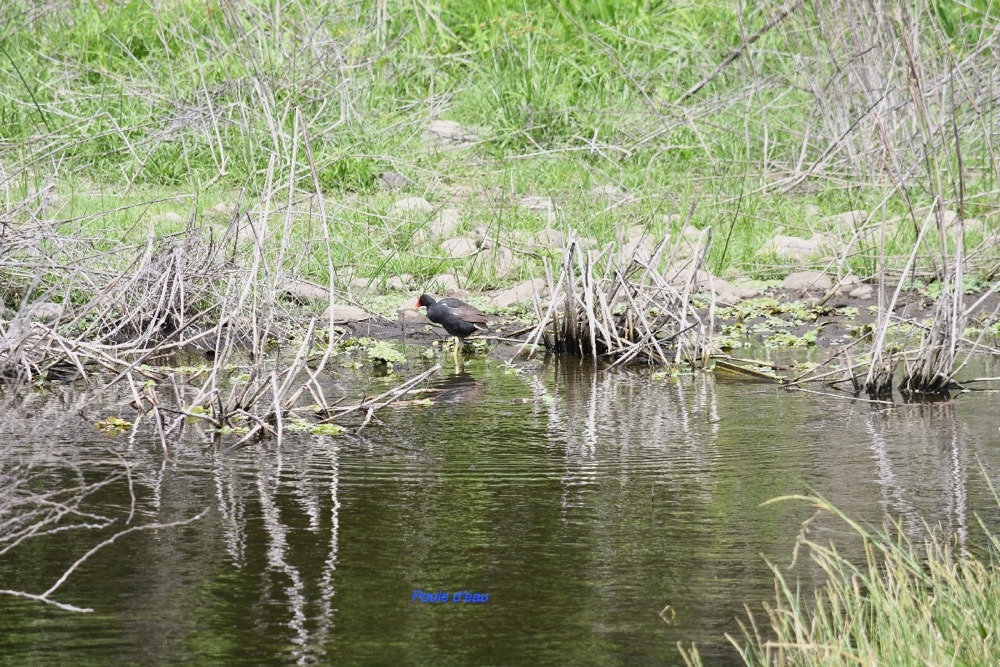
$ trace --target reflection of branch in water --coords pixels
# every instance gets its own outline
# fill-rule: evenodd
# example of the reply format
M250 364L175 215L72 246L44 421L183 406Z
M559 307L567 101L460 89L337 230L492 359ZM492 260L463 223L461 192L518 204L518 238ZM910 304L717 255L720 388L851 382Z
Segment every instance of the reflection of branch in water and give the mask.
M119 538L132 533L146 530L177 527L187 525L200 519L206 514L207 509L188 519L164 524L158 523L135 526L121 531L92 548L69 567L53 585L43 593L39 595L18 591L0 589L0 594L23 597L56 606L67 611L84 612L93 612L92 608L81 608L54 600L49 597L60 588L74 571L98 551L113 543Z
M136 497L131 467L124 457L113 451L101 461L86 457L76 441L67 447L61 447L68 433L79 433L78 423L85 409L91 406L95 392L68 386L53 389L53 393L46 396L27 394L17 401L7 401L0 412L0 439L15 433L17 438L5 438L8 442L17 441L18 449L9 443L0 448L0 557L37 538L70 531L106 529L118 520L127 525L133 520L136 510ZM203 517L203 513L183 521L132 526L116 533L90 549L66 570L46 592L38 594L8 589L0 590L0 594L27 598L70 611L84 612L92 610L56 601L52 597L74 572L94 554L124 536L134 532L185 525ZM83 506L99 491L112 489L125 480L128 486L128 512L121 520L84 510ZM41 442L42 453L25 457L25 452L36 444ZM107 409L114 409L114 405L108 402Z
M339 523L340 513L339 484L340 479L339 458L340 451L339 447L328 447L323 450L328 456L330 469L329 486L331 503L330 512L331 519L329 552L324 564L323 572L319 584L319 605L320 611L316 620L317 627L313 644L317 646L325 646L329 638L330 632L333 627L333 618L335 611L333 604L333 599L336 593L334 574L337 566L339 543Z
M907 406L906 410L877 411L871 414L866 423L881 491L884 520L889 524L897 514L903 517L903 528L908 537L917 538L925 531L928 524L943 522L943 527L958 539L964 549L968 536L968 478L965 461L965 446L953 402ZM932 517L922 515L921 508L943 508L944 516ZM936 498L947 497L947 502L933 505L921 501L921 495Z
M245 504L241 501L242 495L238 491L239 475L232 466L230 460L222 457L216 448L214 456L212 476L214 481L218 512L222 518L225 537L226 549L236 567L242 568L246 560Z
M288 640L292 647L297 664L314 664L322 659L334 625L336 586L336 568L338 563L340 520L340 455L342 442L334 443L329 438L317 437L309 446L279 450L279 457L254 457L252 473L243 467L247 462L246 458L220 457L213 474L217 507L223 520L227 550L237 568L258 557L253 553L247 555L247 550L263 549L267 564L266 576L272 579L261 587L264 603L271 608L284 607L287 611L282 626L292 629ZM306 551L301 551L302 532L292 527L297 523L283 503L292 498L308 519L307 532L317 535ZM254 502L258 503L266 540L255 540L247 536L247 517L255 514ZM312 555L322 548L320 537L327 528L324 517L329 512L329 541L321 572L312 573L318 564ZM284 596L269 591L280 589Z
M114 521L110 518L81 510L80 505L98 490L119 480L126 474L121 471L97 483L86 483L84 471L88 462L74 463L52 457L39 457L0 471L0 515L5 519L0 525L0 556L34 538L70 530L105 528ZM35 492L35 488L49 486L51 479L60 477L67 471L76 479L71 487ZM0 460L12 462L15 458L7 449L0 451Z
M416 386L432 375L438 372L441 368L440 363L417 376L406 381L400 385L373 398L367 398L356 404L347 406L333 406L323 410L328 416L319 422L323 424L333 422L347 415L357 412L363 412L365 416L363 421L356 431L360 432L370 421L376 411L389 406L398 400Z
M954 411L950 411L952 418L948 421L951 427L951 436L949 440L951 494L949 512L949 521L954 516L954 523L950 528L950 532L955 535L963 552L967 552L968 538L967 513L968 504L967 487L967 481L968 477L962 459L962 443L959 436L957 420L955 418Z
M866 424L866 430L868 430L881 493L881 502L884 522L891 522L891 510L894 502L897 512L907 517L907 524L912 525L920 520L919 513L906 499L903 489L898 486L893 468L893 464L887 448L887 441L883 433L885 412L873 412Z
M485 393L485 384L467 372L463 370L446 376L442 376L433 383L431 387L437 394L436 402L449 403L461 403L478 401Z
M565 441L566 474L563 483L570 486L588 485L598 473L598 464L619 464L622 482L626 483L631 475L646 469L649 462L655 460L662 464L661 475L683 477L686 482L697 476L705 476L706 485L717 456L714 449L719 431L718 407L714 380L698 374L693 382L686 380L650 384L648 376L624 371L605 372L589 363L577 364L560 362L556 364L553 391L557 399L549 410L549 430ZM694 460L697 464L674 472L672 465L661 456L667 449L684 448L686 460Z
M289 563L287 557L289 547L287 537L289 528L282 523L280 512L275 501L276 490L280 487L282 477L280 467L271 472L262 467L258 473L258 487L263 525L270 539L270 543L267 552L267 560L272 569L282 572L289 580L289 585L285 587L290 615L288 626L295 631L296 637L291 639L292 643L303 648L308 646L308 632L305 627L307 617L305 609L307 599L303 579L298 569Z
M293 653L298 664L312 664L323 652L333 626L336 569L339 544L339 446L324 446L328 441L318 437L314 447L296 451L296 455L279 459L275 468L268 460L260 460L256 475L259 500L264 527L269 537L267 556L269 570L282 574L289 581L284 587L289 618L285 623L295 634L288 640L296 647ZM310 521L309 531L318 534L323 524L324 498L320 491L327 490L330 495L330 537L329 548L318 583L318 596L308 593L313 587L301 568L292 563L292 545L289 540L292 529L279 508L278 501L290 486ZM325 483L318 484L313 475L317 469L328 467L330 471ZM309 608L315 609L313 618L309 614Z

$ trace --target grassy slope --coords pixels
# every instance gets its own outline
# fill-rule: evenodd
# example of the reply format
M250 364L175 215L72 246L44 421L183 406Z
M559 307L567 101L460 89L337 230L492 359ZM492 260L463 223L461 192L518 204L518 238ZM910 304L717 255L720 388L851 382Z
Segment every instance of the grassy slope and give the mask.
M567 226L604 243L639 225L655 233L677 230L693 205L695 226L712 226L716 237L709 264L717 273L776 277L773 260L754 255L775 232L809 237L815 215L806 214L806 204L826 213L878 206L886 184L862 173L846 179L839 164L788 192L766 186L786 176L802 157L817 159L824 144L802 146L805 128L816 124L817 99L789 69L804 47L796 32L821 23L822 17L801 12L787 31L773 30L755 44L752 60L739 60L683 105L675 102L778 9L769 5L741 15L732 1L688 2L525 3L516 1L424 3L390 2L382 15L375 3L170 0L97 3L73 0L53 3L4 2L0 84L2 182L12 200L54 180L65 207L57 212L90 236L116 236L154 224L161 233L177 230L157 212L203 213L222 200L256 204L262 196L295 202L297 222L318 212L305 198L319 186L327 198L335 265L376 279L411 272L422 282L443 271L467 276L473 288L502 284L489 261L452 261L419 234L433 214L401 222L384 216L394 198L423 195L438 207L456 206L464 211L460 233L484 226L495 236ZM305 248L288 269L325 281L326 248L314 223L292 226ZM436 117L474 128L479 141L457 149L426 140L423 130ZM555 221L513 204L516 194L552 196L560 208ZM376 188L381 171L402 172L414 185L393 195ZM619 204L586 194L593 186L622 185L633 197ZM903 254L914 235L905 229L889 250ZM849 264L863 275L874 272L874 261L858 257ZM993 184L986 178L968 185L970 201ZM538 274L537 256L508 279ZM902 198L891 196L886 214L904 213ZM912 192L915 203L928 203L930 193L919 185ZM108 214L122 203L157 203ZM463 184L478 193L470 199L453 194ZM977 165L977 146L969 145L965 162Z

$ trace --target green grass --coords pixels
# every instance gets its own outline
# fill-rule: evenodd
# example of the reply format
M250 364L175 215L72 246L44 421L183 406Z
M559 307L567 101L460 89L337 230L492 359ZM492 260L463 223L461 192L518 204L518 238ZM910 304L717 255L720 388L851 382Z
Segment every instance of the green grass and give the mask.
M825 154L816 111L828 105L810 89L828 69L803 70L797 59L823 56L822 45L800 38L821 19L804 10L754 44L753 60L739 59L681 105L676 102L780 8L769 2L742 13L733 0L667 3L498 0L433 3L388 2L383 16L374 2L275 0L132 0L120 3L68 2L39 3L16 0L0 8L0 126L1 188L13 202L52 182L62 200L63 231L143 239L155 214L171 210L202 224L218 224L205 214L214 203L241 200L246 210L267 201L304 201L318 188L327 199L333 264L381 284L387 277L411 273L420 284L443 272L461 274L470 288L482 290L539 274L545 252L528 253L513 276L497 276L488 257L453 262L434 245L414 243L434 215L402 221L383 217L395 198L422 195L438 208L456 206L464 212L459 234L484 226L494 235L529 237L548 226L572 229L605 245L633 226L674 233L693 206L692 224L715 231L708 266L719 275L771 279L789 268L757 252L777 232L808 237L816 230L806 204L827 215L855 208L877 210L884 198L887 218L907 214L903 190L887 193L888 174L873 173L870 160L841 157L789 190L772 186L801 163L808 167ZM994 169L982 129L991 123L992 106L961 128L967 214L984 216L994 230ZM918 21L933 39L925 58L939 65L941 44L964 56L988 6L940 2ZM314 209L297 212L292 230L298 247L284 268L324 283L329 263ZM452 119L477 135L469 145L448 146L424 137L430 119ZM955 152L943 145L933 155L953 198L957 192ZM558 206L554 220L515 205L518 195L551 196ZM413 184L399 194L380 191L375 180L382 171L402 172ZM928 205L934 193L918 170L905 190L914 205ZM846 263L854 272L871 276L878 268L870 243ZM616 203L588 195L591 188L610 184L625 187L630 199ZM900 266L913 238L892 238L888 252ZM472 186L480 195L458 201L449 192L455 186ZM266 221L273 234L284 234L282 212ZM125 201L138 207L112 213Z
M1000 551L1000 539L989 535L987 556L978 558L954 547L948 537L932 531L923 543L913 543L898 526L893 534L866 529L820 498L780 498L776 500L803 500L840 518L864 544L865 563L858 565L831 546L806 539L801 544L827 577L827 584L814 592L803 590L774 565L776 599L766 607L763 619L751 617L740 638L731 638L747 665L996 665L1000 657L1000 570L995 559ZM701 664L696 649L682 650L688 665Z

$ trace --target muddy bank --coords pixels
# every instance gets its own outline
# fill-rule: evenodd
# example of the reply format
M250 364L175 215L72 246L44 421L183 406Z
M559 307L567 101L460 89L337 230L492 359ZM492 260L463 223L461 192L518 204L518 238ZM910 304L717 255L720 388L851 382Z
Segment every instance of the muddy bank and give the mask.
M774 288L762 291L759 295L733 303L717 302L714 309L713 336L716 346L725 349L763 345L769 347L835 347L848 344L864 336L877 321L878 299L873 290L870 296L853 296L849 293L828 294L829 291ZM367 311L363 320L339 322L336 327L348 335L424 344L448 340L449 336L418 311L405 307L398 310L396 319L388 319ZM515 341L525 341L539 319L532 316L530 303L524 302L516 309L490 309L488 305L483 306L490 320L491 333L468 339L470 343L478 339L500 346L503 355L507 353L506 346L516 349ZM933 318L935 299L928 295L902 295L893 311L893 317L918 328ZM965 326L974 330L997 328L1000 294L989 294L975 309ZM707 323L712 317L708 294L693 300L699 314ZM462 297L476 304L489 304L489 295L468 294ZM981 343L992 347L997 344L997 332L987 332ZM985 292L965 296L965 307L975 304ZM412 298L400 299L404 306L412 305Z

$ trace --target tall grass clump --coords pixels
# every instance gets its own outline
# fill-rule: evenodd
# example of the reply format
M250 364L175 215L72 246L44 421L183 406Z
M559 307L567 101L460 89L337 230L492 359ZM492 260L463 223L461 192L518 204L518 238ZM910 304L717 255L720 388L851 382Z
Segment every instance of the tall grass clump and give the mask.
M802 537L800 543L826 575L827 583L811 595L796 583L790 582L780 568L773 566L776 599L765 607L763 620L751 612L748 624L742 624L742 637L727 636L747 665L988 665L1000 662L1000 572L996 561L1000 540L988 532L988 555L984 560L954 547L947 536L931 530L920 543L905 536L898 525L892 533L866 529L821 498L796 496L771 500L804 500L839 518L863 541L865 560L858 566L833 548ZM688 664L701 664L696 650L681 649Z
M616 365L638 361L652 365L705 362L709 353L715 298L710 279L705 282L704 259L711 237L704 233L690 253L682 253L678 243L670 246L662 238L649 254L637 249L617 249L613 243L602 249L587 249L572 235L567 242L558 274L548 271L550 303L544 315L539 309L539 323L524 343L544 341L546 349L559 353L575 354L588 358L613 360ZM704 318L692 304L692 295L700 287L711 292L711 304Z

